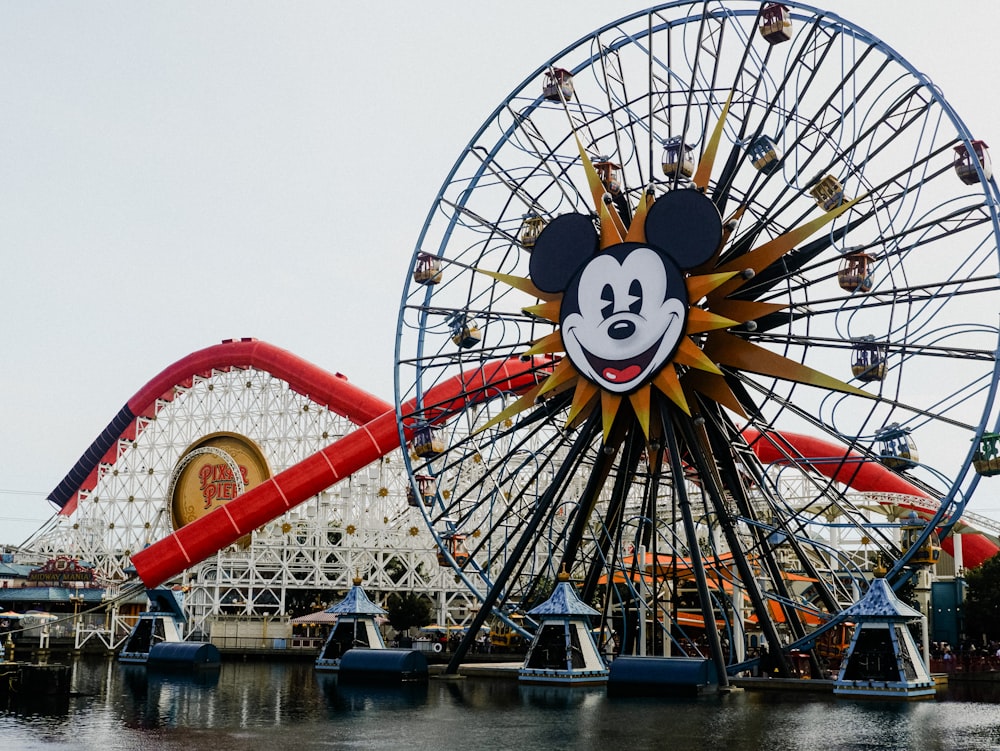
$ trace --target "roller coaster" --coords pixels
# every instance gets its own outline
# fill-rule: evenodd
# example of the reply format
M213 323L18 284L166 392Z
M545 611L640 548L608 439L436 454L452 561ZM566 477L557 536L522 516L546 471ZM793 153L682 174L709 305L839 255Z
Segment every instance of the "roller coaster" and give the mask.
M376 599L403 588L431 597L441 622L479 631L488 618L530 636L530 612L564 576L602 617L599 629L630 654L708 654L721 672L744 670L753 644L766 644L787 675L791 650L820 651L819 637L836 629L878 569L896 590L913 581L925 604L931 572L954 577L998 552L998 526L967 509L980 483L999 473L998 326L982 312L1000 310L998 194L986 144L974 138L937 88L886 44L845 20L805 5L734 0L712 3L675 0L616 20L549 58L506 97L461 152L434 201L407 266L395 340L395 395L390 404L265 342L241 338L203 349L168 367L130 398L49 497L61 511L24 546L38 556L67 554L92 563L103 582L182 585L195 629L207 632L222 615L261 617L285 613L299 592L346 591L358 574ZM463 641L449 670L470 646Z

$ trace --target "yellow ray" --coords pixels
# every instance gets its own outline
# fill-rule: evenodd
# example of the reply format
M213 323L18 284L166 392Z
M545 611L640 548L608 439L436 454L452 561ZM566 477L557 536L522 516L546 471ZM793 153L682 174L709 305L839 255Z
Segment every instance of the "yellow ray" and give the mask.
M699 188L703 190L707 188L715 158L723 131L725 120L727 116L733 94L730 92L715 128L700 159L698 167L692 182Z
M695 307L689 309L687 324L685 333L688 335L739 325L740 321L731 319L700 308Z
M785 310L787 306L783 304L729 299L714 302L712 309L714 313L742 322L757 320L771 314Z
M594 403L598 390L596 385L582 378L580 378L577 384L572 403L566 422L566 427L570 427L579 417L583 417L590 412L584 410Z
M662 449L655 449L648 446L646 452L647 466L649 471L652 472L661 465Z
M542 318L555 323L559 321L561 305L561 299L553 300L522 308L522 311L533 316Z
M745 203L739 206L728 219L724 221L723 226L724 230L723 245L727 243L730 236L733 230L745 212L746 208L747 208Z
M600 215L600 251L622 242L624 233L616 210L612 204L602 202L600 206L599 217ZM618 219L617 223L614 219Z
M625 239L626 242L639 242L644 243L646 240L644 228L646 215L654 199L651 191L644 190L641 197L633 218L629 226Z
M604 195L608 192L584 148L578 136L574 130L574 137L576 141L594 203L594 207L601 219L602 242L601 249L609 247L603 243L606 223L614 227L618 234L618 243L625 234L624 224L613 204L605 204ZM607 227L608 235L611 236L611 228ZM607 220L604 215L606 209L608 214Z
M654 378L653 384L672 401L687 414L690 415L690 410L687 401L680 384L675 368L668 365L661 370Z
M573 378L579 377L579 374L568 359L563 359L556 365L551 374L541 385L538 395L539 397L549 392Z
M543 384L540 384L533 387L526 392L519 398L482 426L475 430L473 434L477 434L490 428L534 406Z
M597 172L584 148L578 136L574 133L574 137L576 141L588 184L593 198L595 210L600 211L600 207L604 205L603 196L607 191Z
M751 372L864 397L875 398L871 394L811 368L739 338L724 332L713 332L708 338L705 348L705 354L714 361L724 366L730 366Z
M521 354L526 355L546 354L566 351L561 336L561 331L557 330L544 336L532 343L530 347Z
M491 277L512 287L527 293L532 296L545 301L550 301L559 299L563 293L547 293L543 292L533 285L529 279L487 270L476 268L475 271Z
M648 384L635 392L629 395L629 400L638 421L648 442L650 435L649 427L650 423L650 388Z
M601 404L603 423L603 442L607 444L613 424L622 400L621 396L601 389Z
M850 209L855 204L862 199L863 195L844 203L839 207L820 216L771 240L746 254L718 268L717 272L738 271L749 268L759 273L827 224ZM727 296L744 284L746 279L735 279L713 291L709 296L712 301Z
M701 393L740 416L747 419L747 416L742 406L722 376L700 371L689 370L684 377L684 386Z
M721 372L715 363L705 355L703 351L689 339L683 338L674 357L674 362L690 367L721 375Z
M706 274L688 277L686 281L689 303L693 305L708 294L740 273L738 270L733 272Z

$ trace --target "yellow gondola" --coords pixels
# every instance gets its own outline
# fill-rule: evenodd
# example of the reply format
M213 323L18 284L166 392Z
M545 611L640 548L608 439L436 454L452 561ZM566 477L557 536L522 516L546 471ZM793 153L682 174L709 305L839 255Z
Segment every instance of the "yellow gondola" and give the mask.
M664 150L661 163L664 175L671 178L678 176L689 178L694 174L695 167L693 154L694 150L693 146L683 143L682 137L671 137L664 142Z
M780 166L781 155L778 150L776 143L768 136L760 136L752 142L748 150L748 156L751 162L756 169L766 174L774 173Z
M983 434L978 450L973 454L973 465L976 472L982 476L994 476L1000 474L1000 434L989 432Z
M873 282L871 272L871 267L875 260L873 256L857 250L848 250L842 258L837 277L839 286L845 291L866 293L871 290Z
M528 249L533 248L541 232L546 225L545 220L540 216L534 213L524 214L518 238L521 245Z
M439 283L442 279L441 263L439 257L426 253L420 253L413 274L414 281L421 284L429 285Z
M412 442L412 448L415 455L420 458L430 459L439 455L445 451L444 441L438 437L437 432L430 426L425 424L420 426L415 430Z
M827 211L831 211L841 205L844 201L844 190L843 186L837 178L831 175L826 175L815 184L810 193L818 205Z
M936 564L940 556L941 547L939 538L936 531L931 533L923 545L913 551L909 559L910 565L930 566ZM904 553L915 547L920 536L925 530L928 523L917 516L914 511L901 523L901 547Z
M864 382L872 382L884 380L886 372L886 348L884 344L876 343L873 336L866 336L858 341L853 348L852 372L855 378Z

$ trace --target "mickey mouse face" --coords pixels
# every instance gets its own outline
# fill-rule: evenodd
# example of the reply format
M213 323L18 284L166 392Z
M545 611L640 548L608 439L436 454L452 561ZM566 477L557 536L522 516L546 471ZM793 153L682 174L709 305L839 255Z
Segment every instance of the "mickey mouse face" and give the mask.
M568 356L583 376L612 392L627 392L644 382L669 360L683 334L688 306L683 276L672 261L653 248L638 243L622 243L591 258L570 282L563 300L561 318L562 337Z
M612 393L628 393L649 382L672 357L684 333L689 304L683 270L693 268L709 260L720 247L723 223L713 202L697 190L679 190L665 194L654 203L644 220L646 242L624 242L599 251L597 236L590 218L580 214L563 215L553 220L539 236L530 259L529 272L536 287L545 292L563 292L560 321L565 352L580 375Z

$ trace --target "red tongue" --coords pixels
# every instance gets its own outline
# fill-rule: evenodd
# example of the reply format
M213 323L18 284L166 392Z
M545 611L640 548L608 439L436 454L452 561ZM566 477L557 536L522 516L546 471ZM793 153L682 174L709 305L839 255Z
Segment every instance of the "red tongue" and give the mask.
M606 368L603 372L604 379L609 382L620 383L626 382L631 380L638 376L642 369L637 365L631 365L622 370L611 368Z

